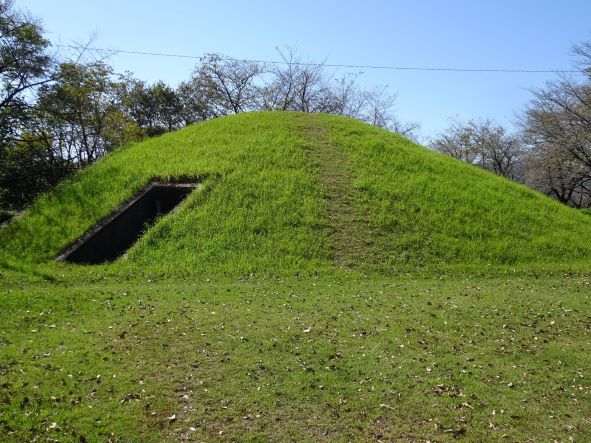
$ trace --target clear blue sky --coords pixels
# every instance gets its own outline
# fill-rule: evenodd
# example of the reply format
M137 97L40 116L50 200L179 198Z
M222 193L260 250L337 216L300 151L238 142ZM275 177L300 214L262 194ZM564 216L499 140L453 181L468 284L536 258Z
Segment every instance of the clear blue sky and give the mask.
M478 68L569 69L572 61L569 52L573 43L591 39L591 0L503 0L487 1L465 0L381 1L371 0L350 2L327 0L270 1L171 0L167 2L148 0L16 0L16 5L41 19L50 39L55 43L85 42L95 34L94 46L115 49L197 55L216 52L239 58L277 60L276 47L297 46L304 56L337 64ZM509 126L515 119L515 115L530 99L529 88L540 86L554 74L414 72L348 69L347 72L362 72L358 80L365 86L386 84L398 94L397 113L401 120L421 122L423 136L428 137L445 128L450 117L469 118L491 118ZM189 77L196 60L123 54L114 56L108 61L118 71L131 71L139 78L150 81L161 80L173 85Z

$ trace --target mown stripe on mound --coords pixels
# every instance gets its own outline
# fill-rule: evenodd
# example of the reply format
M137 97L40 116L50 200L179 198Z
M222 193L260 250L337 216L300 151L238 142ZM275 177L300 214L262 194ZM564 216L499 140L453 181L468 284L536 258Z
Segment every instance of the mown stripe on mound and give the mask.
M353 185L356 177L354 169L350 166L346 156L340 147L330 142L327 136L322 116L295 115L294 119L304 137L310 145L309 158L317 174L318 179L324 190L324 200L329 233L329 241L333 263L337 268L353 269L362 267L376 259L373 246L374 242L374 234L371 229L367 213L361 210L360 193Z

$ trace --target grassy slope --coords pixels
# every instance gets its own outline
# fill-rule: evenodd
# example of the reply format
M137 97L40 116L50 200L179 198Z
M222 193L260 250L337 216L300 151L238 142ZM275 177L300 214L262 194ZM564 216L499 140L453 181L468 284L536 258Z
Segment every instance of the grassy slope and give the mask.
M458 265L482 270L491 265L533 266L544 263L553 266L582 261L583 268L588 269L591 262L591 219L533 191L484 171L418 147L402 137L364 124L330 116L317 119L317 125L324 126L329 143L340 147L349 158L350 167L355 177L353 185L356 191L360 215L368 220L369 229L373 232L372 254L366 260L383 272L399 269L427 266L435 269L446 265Z
M216 120L129 147L103 159L37 202L27 215L0 233L0 244L6 248L6 256L16 257L12 262L28 261L39 262L51 260L56 253L145 185L153 177L170 177L183 176L204 177L204 188L191 196L177 213L168 217L152 229L127 255L134 260L130 267L125 259L110 267L110 271L127 273L147 268L159 273L183 272L231 272L235 273L270 272L275 269L300 269L310 271L328 263L321 233L323 214L320 188L306 161L306 148L286 114L260 114L253 116L245 114L231 118Z
M307 273L327 271L331 265L387 274L403 271L498 266L587 269L591 259L591 219L526 188L415 145L402 137L344 117L280 113L255 113L215 120L122 149L107 157L37 201L26 216L0 232L1 259L10 264L49 262L59 251L148 182L153 177L195 176L204 179L205 187L191 196L178 212L159 223L130 250L128 259L106 267L105 272L130 274L138 269L158 274L224 273L238 276L254 272L272 274L297 271Z

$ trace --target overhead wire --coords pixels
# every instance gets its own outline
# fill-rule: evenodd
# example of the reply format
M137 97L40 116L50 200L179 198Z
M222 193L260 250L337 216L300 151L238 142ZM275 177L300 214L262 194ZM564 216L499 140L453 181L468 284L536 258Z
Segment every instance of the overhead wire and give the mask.
M274 60L265 60L225 57L221 57L221 60L280 65L290 64L304 66L321 66L333 68L362 69L435 72L456 72L479 73L544 73L551 74L583 73L583 70L569 69L530 69L508 68L467 68L445 67L411 66L364 65L360 64L349 64L327 63ZM71 45L56 44L55 47L61 48L96 51L117 54L141 55L178 58L191 59L202 61L206 59L207 55L200 56L194 55L155 52L137 51L117 49L112 49Z

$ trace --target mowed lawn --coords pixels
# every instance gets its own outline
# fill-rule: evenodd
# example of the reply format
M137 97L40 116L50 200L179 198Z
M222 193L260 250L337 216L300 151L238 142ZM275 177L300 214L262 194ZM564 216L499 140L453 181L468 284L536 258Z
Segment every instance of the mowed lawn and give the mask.
M96 274L88 278L22 282L18 276L5 272L0 279L0 431L3 441L325 441L450 441L458 438L473 441L591 441L591 278L579 275L431 278L426 279L341 277L237 280L172 280L122 279Z

